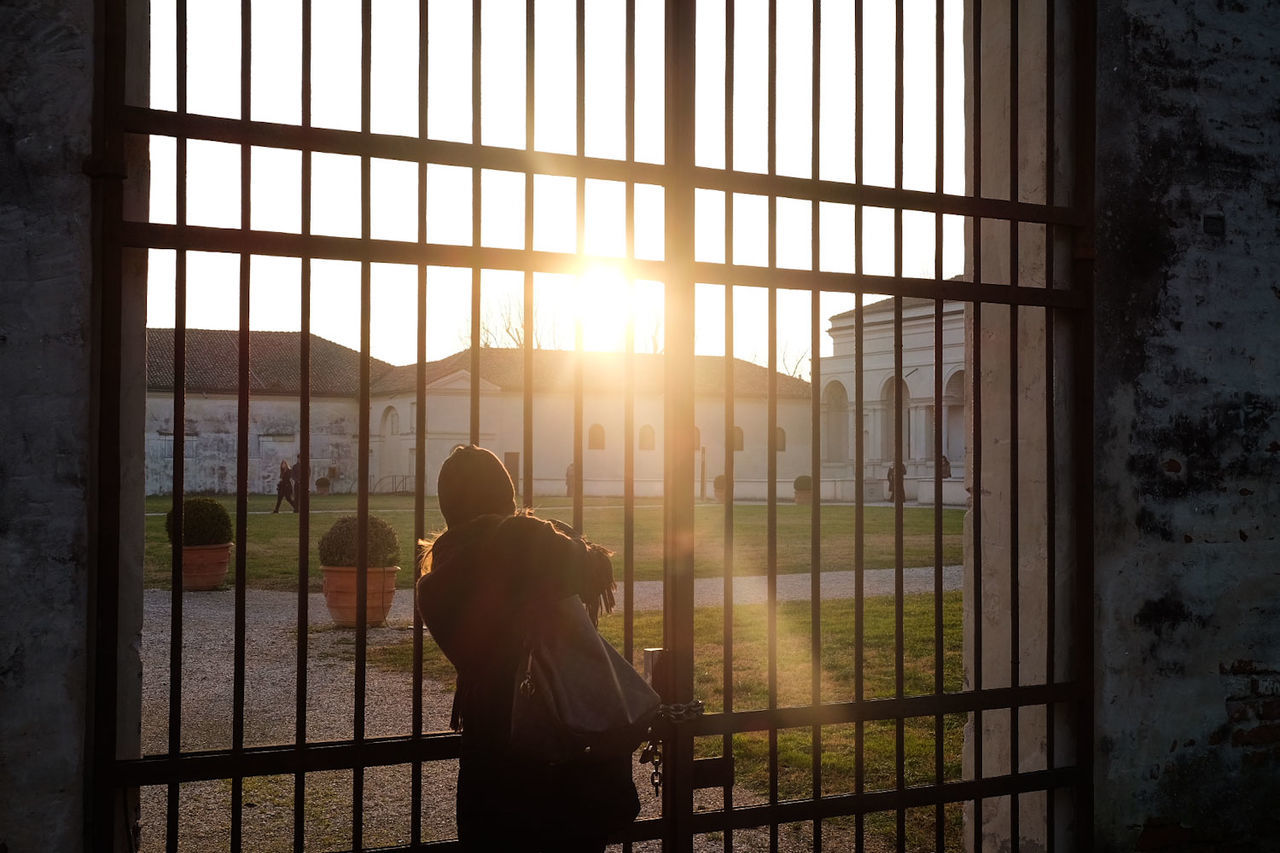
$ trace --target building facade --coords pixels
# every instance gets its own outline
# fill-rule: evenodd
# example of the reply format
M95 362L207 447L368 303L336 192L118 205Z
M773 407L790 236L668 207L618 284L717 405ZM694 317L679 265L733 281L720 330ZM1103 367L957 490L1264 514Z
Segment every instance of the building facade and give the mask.
M937 301L903 296L901 326L901 373L895 359L895 300L887 299L830 317L833 354L821 360L823 443L822 449L824 498L851 502L857 494L857 441L862 438L865 500L889 499L888 476L896 455L897 431L896 400L901 418L901 452L904 498L924 504L934 503L936 460L943 463L942 503L962 506L968 498L964 488L967 439L964 306L955 302L942 302L940 354L936 346ZM860 418L856 403L859 360L857 349L859 314L862 328L861 372L863 401ZM935 422L940 419L941 454L935 452ZM941 373L941 401L937 397L937 374Z
M426 437L417 441L417 366L395 366L371 358L368 487L375 492L413 491L418 447L426 453L427 494L433 494L441 463L456 445L470 441L471 352L463 351L426 365ZM236 332L192 329L186 332L184 491L222 493L236 490L238 416ZM274 493L281 460L293 465L301 458L298 333L251 332L248 447L249 493ZM355 492L359 476L359 353L313 335L309 471L313 490L321 477L332 492ZM616 353L592 353L583 365L583 492L589 495L622 495L625 471L626 356ZM574 457L575 353L555 350L534 350L532 447L535 495L565 494L568 467ZM480 443L502 457L518 486L523 470L523 351L484 347L480 353ZM768 370L750 362L734 360L735 498L761 501L767 497ZM146 418L146 485L149 495L173 492L173 331L151 328L148 332L148 380ZM636 354L634 364L635 493L641 497L662 495L664 439L661 355ZM724 360L717 357L697 358L695 491L704 497L712 495L715 477L725 471ZM777 495L791 498L795 477L810 470L810 383L780 373L777 377Z

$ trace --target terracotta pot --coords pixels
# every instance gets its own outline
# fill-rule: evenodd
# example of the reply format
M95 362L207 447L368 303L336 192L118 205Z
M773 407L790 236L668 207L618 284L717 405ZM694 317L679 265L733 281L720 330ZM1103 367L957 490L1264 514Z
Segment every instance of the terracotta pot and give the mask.
M353 567L338 567L322 566L323 576L323 589L330 616L339 627L353 628L357 626L357 569ZM395 577L399 570L398 566L384 567L369 567L367 576L366 623L369 627L381 626L385 624L395 593Z
M199 546L183 546L182 586L184 590L193 590L200 591L217 589L225 580L228 571L231 543Z
M794 494L794 503L801 505L808 505L812 503L812 490L797 490Z

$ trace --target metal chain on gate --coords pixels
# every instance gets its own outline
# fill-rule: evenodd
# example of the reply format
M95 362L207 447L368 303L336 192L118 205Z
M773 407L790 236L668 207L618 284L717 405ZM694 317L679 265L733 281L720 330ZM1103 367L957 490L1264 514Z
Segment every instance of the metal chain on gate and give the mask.
M653 768L649 779L654 788L655 797L660 797L663 780L662 769L663 760L661 739L657 736L655 729L651 726L648 743L643 748L639 760L641 764L652 764ZM704 711L703 701L695 699L687 703L660 704L657 714L658 718L666 719L673 723L687 722L701 716Z

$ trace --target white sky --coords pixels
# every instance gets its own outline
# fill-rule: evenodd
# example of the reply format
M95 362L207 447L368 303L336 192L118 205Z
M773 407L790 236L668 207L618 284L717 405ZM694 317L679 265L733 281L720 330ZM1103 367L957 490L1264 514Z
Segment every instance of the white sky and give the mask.
M637 351L661 348L662 286L654 281L628 286L621 263L625 255L625 186L618 181L588 180L586 186L585 276L535 275L535 339L544 347L572 348L579 316L587 350L623 348L627 318L634 315ZM525 147L525 0L483 0L481 140L486 145ZM371 126L375 133L417 135L418 0L373 0ZM358 131L360 119L360 0L313 0L312 125ZM586 4L586 155L624 159L625 0L593 0ZM252 6L251 119L295 124L301 121L301 0L257 0ZM573 154L575 145L574 0L536 0L535 150ZM188 110L193 113L240 118L240 19L238 3L188 0ZM820 179L855 182L853 148L854 94L853 0L822 0ZM778 4L776 171L811 178L811 0ZM430 4L427 127L431 139L471 141L471 3ZM904 187L934 191L935 0L904 0ZM737 0L735 11L734 167L740 171L767 172L767 0ZM892 187L894 166L894 9L892 3L866 0L864 8L864 182ZM724 4L698 3L696 160L701 167L724 168ZM240 228L240 146L188 141L188 224ZM410 265L372 265L372 355L395 364L413 362L416 352L416 268ZM636 159L662 162L662 0L637 0ZM252 149L251 228L300 232L301 156L296 150ZM312 157L312 234L360 237L359 157L315 153ZM188 327L236 328L239 316L237 255L188 253ZM312 331L359 349L359 263L312 261ZM417 164L378 159L371 162L371 232L374 239L417 240ZM471 268L428 268L427 357L440 358L467 346ZM257 256L251 258L251 328L300 330L300 260ZM944 191L963 194L963 72L960 0L945 2ZM426 221L428 242L470 244L472 202L470 169L428 165ZM522 248L524 175L486 170L481 177L482 245ZM576 251L574 178L534 177L534 249ZM173 0L152 0L152 107L176 108ZM810 295L778 291L779 364L808 373ZM853 271L855 207L823 203L819 210L819 270ZM777 203L777 263L780 268L811 269L809 201L780 198ZM735 290L735 356L767 362L766 290L739 285ZM735 196L733 263L767 265L767 198ZM483 322L500 336L505 316L522 317L523 272L482 272ZM694 248L699 261L724 262L724 194L700 189L695 199ZM636 186L636 255L642 259L663 257L663 193L660 186ZM174 139L152 137L151 221L175 222ZM929 277L934 273L934 217L909 211L904 214L904 274ZM863 270L871 274L893 274L893 211L865 209ZM147 325L174 326L174 251L152 251ZM698 285L697 352L721 355L724 345L722 286ZM963 225L961 217L944 217L943 275L963 271ZM821 294L822 351L831 352L825 318L854 306L852 295Z

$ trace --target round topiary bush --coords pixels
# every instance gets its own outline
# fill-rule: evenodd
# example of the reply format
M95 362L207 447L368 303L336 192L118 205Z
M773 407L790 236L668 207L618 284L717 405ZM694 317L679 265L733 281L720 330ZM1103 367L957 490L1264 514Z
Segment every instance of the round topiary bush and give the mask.
M183 500L183 527L182 546L220 545L230 542L232 538L232 524L228 513L220 503L210 497L194 497ZM172 508L166 515L165 529L171 544L176 544L175 516Z
M357 551L358 515L340 517L319 541L319 557L322 566L355 566L357 562ZM370 515L368 519L367 548L368 567L397 566L399 559L398 537L393 527L379 517Z
M810 475L801 474L796 477L793 483L793 487L795 491L812 491L812 480Z

